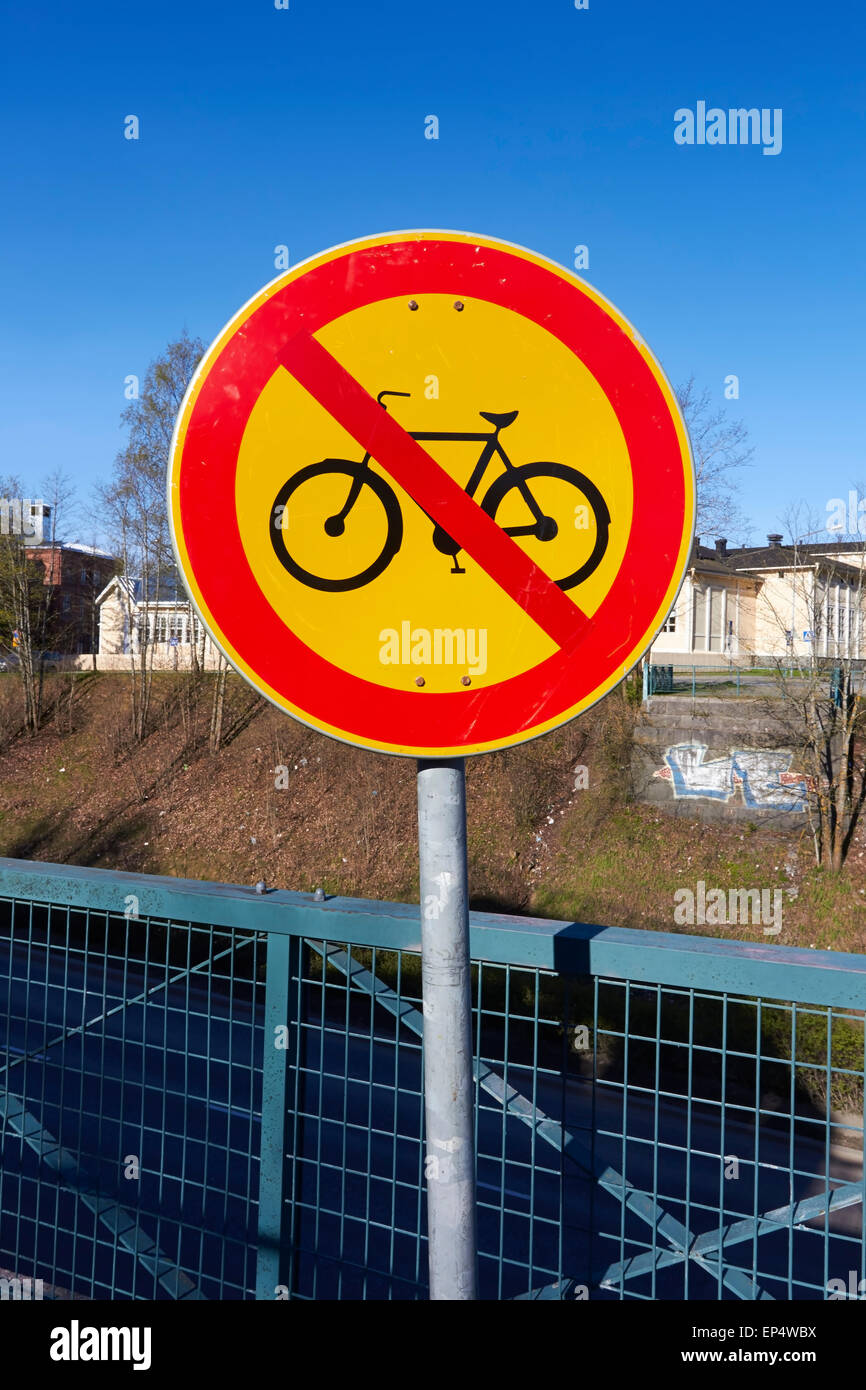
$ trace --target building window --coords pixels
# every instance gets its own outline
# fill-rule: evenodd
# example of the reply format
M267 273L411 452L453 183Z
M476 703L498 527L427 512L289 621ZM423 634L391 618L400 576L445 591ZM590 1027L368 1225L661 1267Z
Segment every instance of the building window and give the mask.
M672 612L667 617L660 630L663 633L675 633L677 629L677 620L676 613Z
M164 644L168 642L169 628L169 617L165 614L159 614L156 616L155 631L155 642L158 644Z

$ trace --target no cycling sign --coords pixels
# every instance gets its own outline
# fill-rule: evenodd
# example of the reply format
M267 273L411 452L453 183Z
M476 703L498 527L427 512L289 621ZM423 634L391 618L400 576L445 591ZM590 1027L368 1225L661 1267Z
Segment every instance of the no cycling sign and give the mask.
M461 233L416 231L367 238L321 253L267 286L224 328L195 373L178 418L169 472L169 503L175 550L191 596L213 640L253 686L284 710L317 729L362 747L417 756L428 1256L431 1300L475 1299L477 1295L474 1111L464 755L506 747L554 728L598 700L627 672L663 622L679 587L692 541L694 482L687 434L670 387L652 355L624 318L595 291L552 262L507 243Z
M170 516L177 557L191 597L215 643L258 691L302 722L347 742L392 753L443 759L505 747L554 729L600 699L634 665L664 621L684 575L693 531L694 481L687 433L670 386L648 347L620 313L585 282L539 255L494 239L455 232L409 231L362 239L321 253L267 285L229 322L200 363L178 418L169 473Z

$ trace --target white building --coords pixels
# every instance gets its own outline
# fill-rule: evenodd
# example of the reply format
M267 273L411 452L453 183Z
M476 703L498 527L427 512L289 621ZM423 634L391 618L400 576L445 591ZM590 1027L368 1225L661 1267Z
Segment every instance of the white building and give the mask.
M96 598L99 618L98 664L103 670L128 665L129 656L138 658L146 648L150 648L154 667L187 667L191 665L194 644L199 661L206 667L215 667L218 654L184 593L172 575L149 583L147 598L143 580L114 576Z
M866 543L847 541L783 544L781 534L772 533L766 546L728 549L726 539L717 539L714 549L700 545L696 539L687 573L676 603L652 647L652 661L661 664L716 665L731 661L743 665L788 658L795 662L807 661L809 657L866 659Z

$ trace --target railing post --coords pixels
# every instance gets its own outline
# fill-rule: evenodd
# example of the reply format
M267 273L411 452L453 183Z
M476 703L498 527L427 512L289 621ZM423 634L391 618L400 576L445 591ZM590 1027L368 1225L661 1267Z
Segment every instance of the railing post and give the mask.
M272 933L267 941L261 1118L258 1242L256 1281L256 1299L274 1301L278 1287L290 1285L290 1275L282 1268L283 1236L285 1221L285 1176L287 1168L286 1124L289 1111L288 1083L298 1060L291 1052L299 1046L299 1030L292 1027L291 977L293 963L299 961L300 941L288 935Z
M421 917L425 1116L425 1175L427 1188L430 1300L473 1300L477 1298L477 1260L472 1045L464 761L419 761L417 774Z

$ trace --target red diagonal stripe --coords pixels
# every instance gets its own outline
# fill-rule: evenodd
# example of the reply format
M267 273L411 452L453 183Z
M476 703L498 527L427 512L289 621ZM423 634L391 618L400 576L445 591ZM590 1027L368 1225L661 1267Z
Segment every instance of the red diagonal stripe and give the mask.
M462 548L561 648L573 645L587 628L587 616L453 480L417 442L371 396L349 372L308 332L296 334L285 346L281 359L286 369L391 476Z

